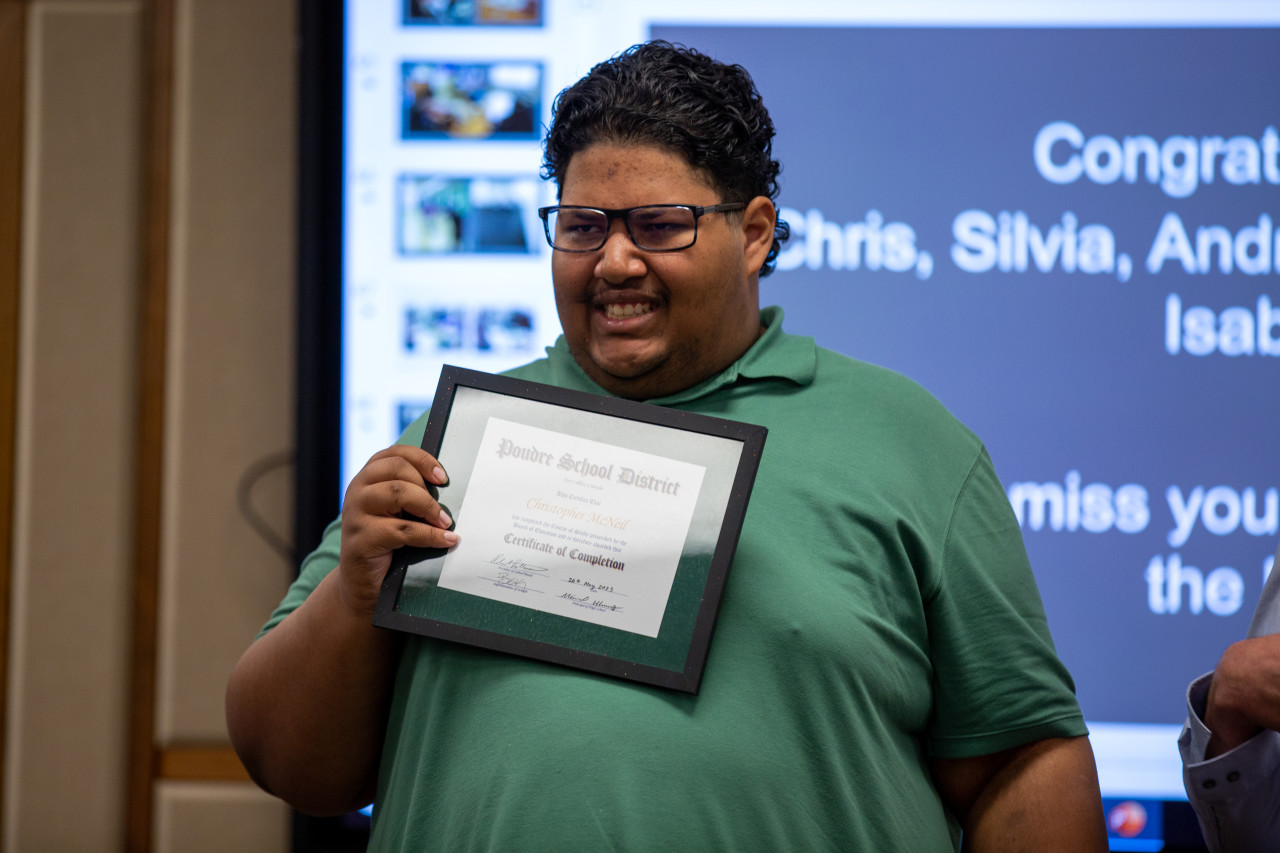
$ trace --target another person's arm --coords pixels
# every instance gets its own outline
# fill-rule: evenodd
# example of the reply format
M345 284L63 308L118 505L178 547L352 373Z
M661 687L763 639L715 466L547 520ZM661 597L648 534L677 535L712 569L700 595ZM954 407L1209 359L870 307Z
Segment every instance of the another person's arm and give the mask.
M1235 853L1272 848L1280 837L1280 633L1246 639L1227 648L1214 672L1195 681L1188 691L1188 720L1179 742L1187 794L1198 816L1208 849L1216 853Z
M1108 845L1094 757L1087 737L1045 739L990 755L957 759L934 759L932 768L936 784L946 803L962 824L965 853L996 851L1003 853L1086 853L1107 851Z
M1189 799L1197 814L1208 848L1215 853L1272 849L1280 838L1280 575L1273 571L1263 590L1248 631L1248 638L1227 648L1214 671L1195 680L1187 690L1187 722L1177 743L1184 765L1184 782Z
M457 542L456 534L446 531L451 522L428 492L426 483L442 484L446 477L434 458L417 448L397 445L375 455L349 485L343 507L339 563L296 610L253 643L238 662L227 685L226 706L228 728L234 747L257 784L302 811L315 814L337 814L367 804L373 796L396 662L397 636L371 623L383 577L390 566L392 552L403 545L446 548Z
M1211 733L1205 758L1213 758L1240 745L1265 729L1280 731L1280 633L1244 640L1231 645L1222 656L1214 672L1209 690L1204 722Z

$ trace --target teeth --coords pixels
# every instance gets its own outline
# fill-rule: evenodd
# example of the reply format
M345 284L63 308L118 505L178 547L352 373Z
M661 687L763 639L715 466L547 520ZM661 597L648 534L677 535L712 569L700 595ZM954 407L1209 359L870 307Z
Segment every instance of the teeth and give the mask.
M648 303L626 303L624 304L607 304L604 309L606 317L610 319L619 319L643 315L649 313L653 310L653 305Z

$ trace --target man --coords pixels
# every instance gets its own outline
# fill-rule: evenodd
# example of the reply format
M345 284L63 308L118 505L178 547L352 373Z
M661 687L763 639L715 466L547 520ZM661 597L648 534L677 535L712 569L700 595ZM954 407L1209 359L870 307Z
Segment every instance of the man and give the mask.
M1178 744L1184 765L1184 784L1189 798L1196 811L1209 849L1215 853L1246 853L1280 848L1280 571L1274 570L1280 561L1279 549L1245 640L1228 647L1214 671L1194 681L1187 691L1188 717Z
M604 62L556 99L543 173L558 182L560 204L544 212L562 337L544 359L512 372L521 378L766 425L769 435L697 697L480 650L373 629L369 620L393 550L403 545L448 547L461 535L425 488L447 480L443 465L418 448L421 422L353 478L342 513L259 639L247 650L228 686L228 721L234 744L258 783L307 812L340 812L376 799L371 847L378 850L791 850L940 851L971 850L1102 851L1106 837L1093 759L1070 679L1054 652L1013 513L980 442L919 387L894 373L845 358L781 331L781 310L758 308L758 278L771 268L787 229L776 217L778 163L771 158L772 123L747 72L684 49L653 42Z

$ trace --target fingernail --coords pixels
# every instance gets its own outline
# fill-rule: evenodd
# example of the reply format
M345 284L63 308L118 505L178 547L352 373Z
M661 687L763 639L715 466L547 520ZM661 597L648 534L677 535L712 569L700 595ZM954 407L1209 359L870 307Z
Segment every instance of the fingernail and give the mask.
M439 514L439 520L442 526L447 527L445 528L453 526L453 521L450 515L442 508Z
M432 482L438 485L442 485L446 483L448 479L447 475L440 466L436 466L432 471L430 477Z
M456 532L450 531L446 531L443 536L447 546L451 547L457 544L459 540L459 536Z

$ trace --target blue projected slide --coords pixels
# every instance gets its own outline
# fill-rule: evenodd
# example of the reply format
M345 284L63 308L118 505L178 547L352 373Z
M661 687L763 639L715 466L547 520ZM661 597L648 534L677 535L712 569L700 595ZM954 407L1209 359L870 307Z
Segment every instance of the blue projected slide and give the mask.
M720 58L748 63L779 129L775 152L784 164L782 204L794 231L775 276L763 282L763 300L785 305L789 325L844 353L898 369L927 386L987 442L1022 524L1060 650L1076 677L1081 701L1091 720L1177 723L1186 682L1212 666L1222 648L1245 633L1280 523L1280 243L1280 139L1274 93L1280 79L1280 31L990 28L656 28L655 36L699 45Z

